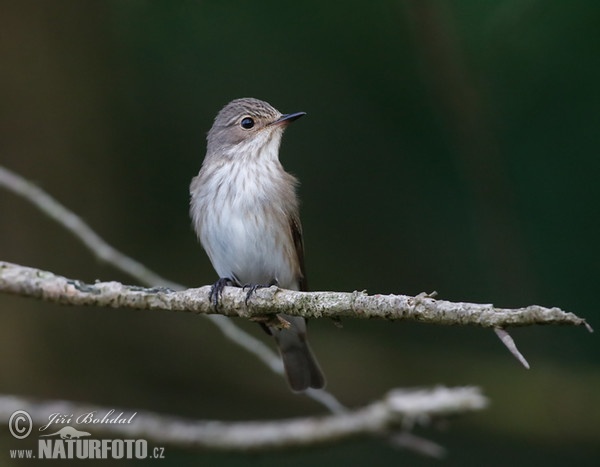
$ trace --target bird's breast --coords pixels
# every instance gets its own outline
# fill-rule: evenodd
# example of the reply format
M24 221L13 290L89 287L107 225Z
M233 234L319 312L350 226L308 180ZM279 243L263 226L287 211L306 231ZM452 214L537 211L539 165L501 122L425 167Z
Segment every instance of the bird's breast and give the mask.
M276 280L280 286L287 288L297 288L298 264L289 224L290 210L297 209L294 186L286 177L291 177L279 167L266 165L232 163L224 165L203 180L198 181L202 183L192 200L195 226L201 242L219 276L234 278L241 284L267 284Z

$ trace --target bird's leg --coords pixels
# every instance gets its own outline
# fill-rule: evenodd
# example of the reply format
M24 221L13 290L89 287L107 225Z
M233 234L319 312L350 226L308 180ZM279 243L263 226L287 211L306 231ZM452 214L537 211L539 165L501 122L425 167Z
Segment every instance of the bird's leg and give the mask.
M215 309L218 307L219 299L221 298L223 290L225 286L233 285L233 280L229 278L219 278L211 287L209 295L209 300L213 305Z
M259 289L263 288L267 288L278 284L278 280L274 279L268 284L246 284L243 286L243 290L247 289L248 288L249 289L246 296L245 303L248 307L248 303L253 294Z

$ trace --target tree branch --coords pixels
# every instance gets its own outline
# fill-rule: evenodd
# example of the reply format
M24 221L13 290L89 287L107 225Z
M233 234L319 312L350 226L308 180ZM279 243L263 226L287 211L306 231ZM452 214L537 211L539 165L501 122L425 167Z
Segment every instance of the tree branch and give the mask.
M147 439L159 444L230 451L269 450L329 443L361 435L384 436L399 430L407 430L416 425L426 425L437 419L463 414L485 408L488 402L476 387L450 388L439 387L431 389L392 390L383 399L358 409L350 410L342 414L274 421L227 422L217 421L195 421L148 412L112 408L114 416L123 413L123 420L131 417L131 423L95 424L89 426L89 431L106 433L116 437ZM66 401L52 401L36 402L20 397L0 395L0 421L5 424L16 410L25 410L30 415L35 426L42 427L48 424L50 414L72 414L73 421L80 415L94 412L94 418L101 419L111 409ZM439 455L440 449L428 442L422 447L429 455ZM38 434L53 433L63 426L54 424ZM88 429L80 424L78 429Z
M402 295L369 295L364 292L298 292L273 287L257 290L249 305L245 304L246 293L240 288L226 287L217 311L208 299L210 286L178 291L163 288L146 288L124 285L118 282L100 282L90 284L56 275L50 272L0 261L0 291L62 304L134 309L182 311L203 314L219 314L230 317L241 317L259 320L272 318L280 313L314 319L321 318L339 319L346 318L400 320L410 320L439 325L472 325L497 329L513 326L523 326L547 324L582 325L591 328L584 319L555 307L547 308L536 305L515 309L497 308L490 304L480 304L437 300L424 293L414 297Z
M163 286L178 289L183 287L160 276L149 269L141 263L124 254L113 247L103 239L77 215L68 209L39 187L15 173L5 168L0 165L0 186L29 201L46 215L55 221L78 238L98 259L115 266L123 272L150 286Z

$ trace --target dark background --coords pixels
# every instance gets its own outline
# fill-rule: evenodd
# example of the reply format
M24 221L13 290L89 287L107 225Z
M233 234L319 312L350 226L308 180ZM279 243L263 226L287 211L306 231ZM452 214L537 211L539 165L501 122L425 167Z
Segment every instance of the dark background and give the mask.
M534 304L557 306L585 317L597 328L600 112L600 6L594 1L554 2L511 0L500 1L306 2L104 1L0 2L0 163L37 183L86 220L108 242L172 280L191 286L210 284L217 278L190 228L187 187L203 161L206 134L218 110L232 98L254 96L268 101L283 112L306 111L310 115L291 126L284 139L281 161L300 181L309 280L312 289L414 294L435 289L443 299L516 307ZM600 458L600 379L598 338L581 328L535 327L511 331L533 369L523 370L490 330L345 320L343 330L326 321L311 322L311 342L328 377L328 388L348 406L362 406L394 387L441 385L479 385L491 400L489 409L419 433L444 445L450 452L443 466L597 465ZM9 296L0 296L0 392L152 410L193 418L235 420L282 418L324 413L322 406L289 392L284 382L221 336L209 322L194 315L62 307ZM0 258L86 281L131 279L100 263L69 234L12 193L0 192ZM439 465L434 461L389 447L385 442L362 440L324 448L251 456L192 452L168 447L166 465ZM15 443L3 429L0 447L4 466ZM239 321L242 326L263 339L258 327Z

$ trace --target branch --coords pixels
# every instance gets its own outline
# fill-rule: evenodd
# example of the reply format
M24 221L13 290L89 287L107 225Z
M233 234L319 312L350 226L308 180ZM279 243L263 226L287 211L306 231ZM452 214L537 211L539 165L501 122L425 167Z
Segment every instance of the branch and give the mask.
M515 309L497 308L490 304L480 304L437 300L424 293L414 297L402 295L369 295L364 292L298 292L273 287L257 290L249 305L245 303L246 293L240 288L226 287L217 311L208 299L210 286L180 291L176 291L165 288L146 288L124 285L118 282L100 282L90 284L56 275L50 272L0 261L0 291L62 304L149 310L164 310L210 314L219 314L230 317L242 317L258 320L275 319L275 315L280 313L314 319L321 318L339 319L346 318L400 320L412 320L430 324L453 325L472 325L497 329L512 326L523 326L547 324L582 325L591 328L584 319L555 307L547 308L536 305Z
M0 165L0 185L31 202L49 217L54 220L76 236L97 258L110 264L117 265L120 270L148 285L162 285L176 289L183 287L160 276L147 268L142 264L115 249L94 232L81 218L61 204L37 186Z
M113 417L123 412L122 420L131 418L131 423L95 424L88 427L91 432L102 432L117 437L144 439L175 446L234 451L268 450L330 443L361 435L382 436L392 434L396 431L410 429L415 425L426 425L435 420L483 409L487 404L487 399L481 395L478 388L470 387L449 388L439 387L434 389L392 390L382 399L359 409L350 410L342 414L275 421L230 422L212 421L195 421L148 412L117 409L112 409ZM48 424L50 414L72 414L73 422L80 415L94 412L94 418L101 419L111 409L65 401L36 402L20 397L0 395L0 422L6 423L16 410L25 410L31 417L35 426L43 427ZM440 455L440 449L428 441L424 448L430 455ZM40 434L54 433L63 426L54 424ZM85 424L77 428L87 429Z

